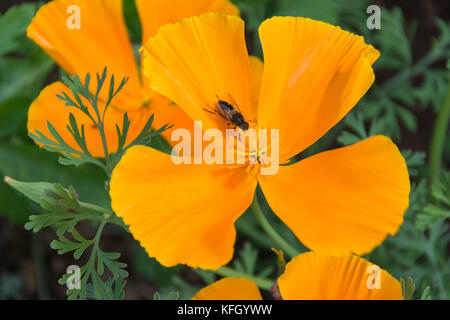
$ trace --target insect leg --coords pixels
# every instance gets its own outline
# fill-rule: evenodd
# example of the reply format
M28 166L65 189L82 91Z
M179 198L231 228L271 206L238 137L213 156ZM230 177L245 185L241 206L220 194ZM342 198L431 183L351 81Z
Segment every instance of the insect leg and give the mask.
M203 110L209 113L213 114L217 114L227 121L228 121L230 120L226 118L224 114L223 114L218 110L212 111L205 108L203 108Z
M212 114L216 114L217 112L216 111L212 111L205 108L202 109L207 112Z
M230 120L226 118L224 114L219 111L217 111L215 112L225 120L228 121Z

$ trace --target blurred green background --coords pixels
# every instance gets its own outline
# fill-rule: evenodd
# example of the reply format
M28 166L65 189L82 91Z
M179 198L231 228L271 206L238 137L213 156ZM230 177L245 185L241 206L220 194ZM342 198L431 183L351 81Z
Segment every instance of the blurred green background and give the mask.
M326 149L350 144L375 134L387 134L398 144L408 163L412 180L411 205L405 216L405 221L398 234L388 240L366 257L398 278L412 277L416 284L415 298L419 298L425 287L430 286L432 299L448 299L450 295L450 238L448 217L450 217L450 189L448 127L450 104L449 82L450 34L449 18L450 2L423 0L416 1L320 0L235 0L247 23L247 41L250 53L262 56L256 29L264 19L276 15L306 16L338 25L347 30L363 35L366 41L379 49L383 56L375 63L376 83L353 111L324 137L296 158L300 159ZM58 156L39 149L27 136L26 125L28 107L45 85L60 78L61 72L47 55L25 36L25 30L38 8L44 1L15 1L1 0L0 8L0 174L24 181L45 181L73 185L83 201L109 206L104 190L103 175L97 168L86 166L75 168L63 167L56 162ZM56 237L51 229L34 234L24 230L23 226L30 214L39 212L39 208L0 181L0 299L66 299L65 288L56 284L66 267L74 262L70 255L60 256L47 245ZM130 272L126 289L126 299L152 299L156 290L164 298L172 292L179 292L182 298L188 298L200 287L215 280L215 275L209 272L180 267L165 269L152 259L127 235L112 227L106 229L101 246L121 252ZM276 256L267 249L271 244L261 231L250 214L245 214L238 222L239 233L234 268L260 276L274 276L276 272ZM125 13L131 36L138 44L140 37L140 26L132 0L124 0ZM381 30L369 30L366 25L367 7L372 4L381 6ZM274 224L295 244L294 237L271 212L267 204L264 209ZM94 230L92 226L86 224L84 232L88 233Z

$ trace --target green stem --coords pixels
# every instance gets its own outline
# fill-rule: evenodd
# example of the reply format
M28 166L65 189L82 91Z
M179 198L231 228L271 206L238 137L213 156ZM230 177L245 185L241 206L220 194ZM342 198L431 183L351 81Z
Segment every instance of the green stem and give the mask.
M98 216L97 220L101 222L105 221L119 226L126 230L128 232L129 232L127 228L121 220L117 217L113 211L93 204L82 202L80 201L79 203L82 208L94 211L102 214L103 215L107 214L107 217L103 216Z
M103 148L105 156L106 169L108 177L108 181L110 179L110 175L112 170L111 167L110 159L108 149L106 138L104 130L103 118L100 114L97 103L97 100L93 100L92 105L97 117L97 122L93 120L95 124L96 125L101 137ZM105 109L103 115L107 111L108 105L107 106L106 104Z
M110 162L109 155L106 138L104 130L103 123L100 123L98 127L98 129L100 133L102 141L105 157L106 167L108 175L108 179L109 181L110 177L112 170Z
M275 281L275 280L264 278L254 276L240 272L228 267L223 267L219 269L214 271L217 274L224 277L241 277L246 278L252 280L256 283L259 288L266 290L270 290L270 289Z
M111 210L104 208L103 207L92 204L79 201L80 206L86 209L92 210L93 211L98 212L102 214L106 213L109 214L114 215L114 212Z
M442 158L443 151L448 127L448 123L450 118L450 83L449 81L447 92L442 105L438 114L436 120L434 127L430 146L429 167L429 173L430 185L432 185L436 178L439 172L441 166Z
M236 224L235 224L237 229L239 233L243 234L250 239L264 248L271 247L272 243L272 240L268 238L266 234L259 228L258 229L258 225L254 225L243 221L238 220Z
M251 206L251 207L258 221L262 228L266 233L286 254L292 258L298 255L299 251L292 246L282 238L270 224L266 218L258 202L256 193Z
M103 221L100 225L95 236L94 241L94 249L97 250L99 249L99 241L104 228L107 223L107 221Z

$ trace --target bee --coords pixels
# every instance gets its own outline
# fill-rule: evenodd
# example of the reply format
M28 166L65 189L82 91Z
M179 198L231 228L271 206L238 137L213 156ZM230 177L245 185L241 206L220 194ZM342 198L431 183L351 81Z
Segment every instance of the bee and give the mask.
M217 95L218 101L216 104L218 110L214 111L211 111L207 109L203 109L206 111L213 114L218 114L224 119L235 126L240 128L245 131L248 130L249 126L248 122L244 118L242 114L238 109L236 103L236 108L230 103L224 100L221 100Z

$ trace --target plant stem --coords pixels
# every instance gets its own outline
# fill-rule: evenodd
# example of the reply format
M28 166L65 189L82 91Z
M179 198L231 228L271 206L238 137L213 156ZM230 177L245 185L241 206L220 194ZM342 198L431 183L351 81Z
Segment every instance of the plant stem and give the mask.
M238 232L243 234L247 237L258 244L262 247L266 248L271 246L272 244L272 240L267 237L267 236L256 224L254 225L241 220L238 220L236 224L235 225L238 231Z
M82 208L94 211L103 214L111 215L107 218L98 216L98 221L102 222L103 221L117 225L129 232L127 228L120 219L115 214L112 210L107 209L93 204L82 202L80 201L79 203Z
M241 277L246 278L252 280L256 283L259 288L266 290L270 290L270 289L275 281L275 280L264 278L254 276L240 272L228 267L223 267L219 269L214 271L217 274L224 277Z
M98 107L97 100L96 98L92 103L93 108L96 114L97 120L97 122L93 120L100 134L102 142L104 152L105 156L106 169L108 177L108 181L110 179L110 175L112 170L111 167L110 160L107 143L104 129L103 118L100 114ZM104 112L105 114L107 107L108 109L108 104L105 108Z
M448 127L448 123L450 118L450 83L449 81L447 92L442 105L436 119L434 127L431 141L430 145L429 168L429 175L430 185L432 185L436 178L439 172L441 165L443 151Z
M102 122L100 122L98 127L98 129L100 133L102 141L105 157L106 167L108 175L108 181L110 178L111 172L112 170L110 162L109 155L106 138L104 130L104 127ZM99 120L100 121L100 117Z
M104 208L103 207L92 204L79 201L80 206L86 209L87 209L98 212L103 214L105 213L109 214L114 215L114 212L111 210Z
M102 233L104 228L107 223L107 221L103 221L100 225L95 236L93 240L94 240L94 249L97 250L99 249L99 243L101 236Z
M251 206L251 207L258 221L262 228L266 233L286 254L292 258L298 255L299 251L292 246L282 238L270 224L267 220L258 202L256 193Z

